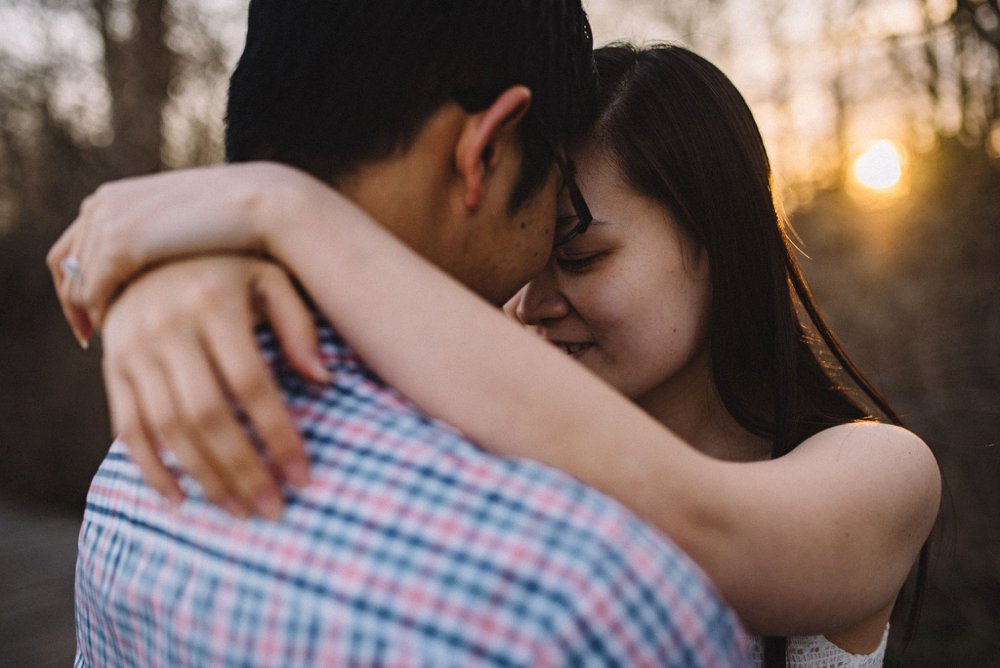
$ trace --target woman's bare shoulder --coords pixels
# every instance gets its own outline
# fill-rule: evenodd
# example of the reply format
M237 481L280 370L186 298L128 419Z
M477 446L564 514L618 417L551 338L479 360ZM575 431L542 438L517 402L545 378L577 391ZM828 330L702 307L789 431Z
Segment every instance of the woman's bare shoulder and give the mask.
M915 527L931 527L938 513L941 481L939 467L931 449L918 435L900 426L872 421L861 421L828 428L807 439L786 457L800 460L798 464L814 470L820 477L829 476L831 481L851 481L847 488L867 499L873 508L880 509L888 531L910 536L919 532L921 545L927 533L914 531Z
M903 427L875 421L858 421L827 428L803 441L790 455L842 459L865 462L875 467L897 467L903 465L914 468L913 472L921 475L918 481L928 482L939 477L938 465L930 448L917 434Z
M768 553L776 576L767 579L764 601L756 588L754 614L746 619L756 631L800 635L851 627L890 607L937 518L940 495L940 476L936 460L927 445L915 434L903 428L872 422L860 422L836 426L819 432L782 457L769 461L742 465L755 468L732 482L743 495L769 490L743 505L742 521L753 524L746 528L768 545L780 546Z

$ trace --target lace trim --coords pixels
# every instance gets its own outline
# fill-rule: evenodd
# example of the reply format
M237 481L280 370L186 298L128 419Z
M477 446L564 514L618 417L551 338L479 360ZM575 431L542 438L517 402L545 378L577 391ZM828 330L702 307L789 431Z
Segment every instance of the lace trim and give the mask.
M786 656L787 668L879 668L883 666L889 630L887 625L879 645L872 653L862 655L850 653L835 645L822 635L789 637L787 645ZM759 667L763 665L764 655L762 638L754 637L753 656L755 665Z

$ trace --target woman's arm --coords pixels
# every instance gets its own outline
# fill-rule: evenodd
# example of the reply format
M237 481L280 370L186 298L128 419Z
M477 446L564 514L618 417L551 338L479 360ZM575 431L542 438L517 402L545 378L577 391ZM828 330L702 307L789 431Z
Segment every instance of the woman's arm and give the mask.
M456 281L409 250L379 226L346 227L325 221L318 203L301 202L294 233L262 234L266 251L293 269L338 330L379 373L430 413L459 427L474 441L499 454L536 459L563 470L614 497L668 534L701 565L754 631L791 634L837 631L892 604L936 517L939 495L938 467L928 448L910 432L889 425L856 424L825 430L779 460L749 464L723 462L703 456L583 367L519 326ZM348 279L367 288L362 291L329 289ZM316 254L315 247L334 250Z
M934 519L939 491L936 465L925 445L906 431L879 425L853 425L823 432L778 461L747 464L724 463L701 455L585 369L501 315L499 311L417 255L330 190L302 183L301 187L277 189L244 208L240 226L223 220L207 237L193 228L180 231L181 241L156 242L157 229L124 229L142 253L104 250L105 258L124 257L138 265L168 255L214 250L262 250L292 268L337 329L379 373L430 413L459 427L475 441L498 454L536 459L561 469L616 498L668 534L702 566L754 631L789 634L835 630L884 609L893 599ZM342 285L365 285L365 290L342 289ZM87 242L69 248L94 249Z

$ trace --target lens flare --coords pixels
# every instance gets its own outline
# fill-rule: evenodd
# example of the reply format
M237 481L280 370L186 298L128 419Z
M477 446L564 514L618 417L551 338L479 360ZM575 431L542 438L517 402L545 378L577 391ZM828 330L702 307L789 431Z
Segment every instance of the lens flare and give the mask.
M882 140L873 144L862 154L857 158L853 165L853 175L859 184L872 190L881 191L889 190L898 185L902 177L902 163L900 152L892 141Z

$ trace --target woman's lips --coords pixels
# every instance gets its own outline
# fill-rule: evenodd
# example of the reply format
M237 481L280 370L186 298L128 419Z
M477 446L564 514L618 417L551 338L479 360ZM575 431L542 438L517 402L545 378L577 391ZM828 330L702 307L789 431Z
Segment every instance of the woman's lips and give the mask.
M569 342L550 340L551 343L571 357L578 358L584 354L593 346L593 342Z

